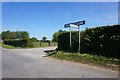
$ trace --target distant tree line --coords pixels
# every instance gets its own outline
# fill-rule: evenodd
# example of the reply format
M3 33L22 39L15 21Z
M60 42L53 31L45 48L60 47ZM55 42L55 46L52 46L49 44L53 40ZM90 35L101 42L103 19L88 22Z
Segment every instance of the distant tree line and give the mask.
M47 40L47 37L43 36L41 40L39 40L35 37L30 38L29 33L26 31L12 31L6 30L8 31L3 31L0 35L1 38L4 44L12 45L16 47L33 47L33 42L50 42L50 40Z
M3 31L0 35L1 35L1 39L4 41L9 40L18 40L29 39L33 41L34 42L40 42L38 41L44 42L48 42L47 37L43 36L41 40L38 40L38 39L34 37L30 38L29 33L26 31L12 31L6 30L8 31Z
M7 30L9 31L4 31L1 33L2 37L2 39L3 41L8 40L17 40L28 39L29 37L29 33L26 31L19 31L13 32L15 31L11 31Z
M39 42L39 40L37 38L33 37L29 39L32 40L34 42Z
M1 39L2 39L4 44L12 45L16 47L32 47L32 40L30 40L29 33L26 31L12 31L6 30L8 31L3 31L1 34Z

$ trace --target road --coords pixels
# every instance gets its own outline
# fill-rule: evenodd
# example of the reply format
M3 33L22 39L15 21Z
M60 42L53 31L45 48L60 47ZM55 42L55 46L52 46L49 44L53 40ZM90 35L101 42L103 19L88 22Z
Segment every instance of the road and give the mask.
M49 47L47 48L41 48L23 49L2 49L2 77L5 78L116 78L118 77L118 73L119 72L106 69L100 68L93 66L89 66L84 64L71 62L59 60L47 57L45 57L46 53L44 51L48 50L52 50L56 48L54 47Z

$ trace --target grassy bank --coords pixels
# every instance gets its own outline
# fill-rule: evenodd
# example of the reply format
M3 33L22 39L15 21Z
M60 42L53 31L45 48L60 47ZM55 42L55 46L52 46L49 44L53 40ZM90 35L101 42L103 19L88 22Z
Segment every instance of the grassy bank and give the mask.
M76 62L80 62L86 64L97 66L108 68L112 69L113 70L118 70L118 65L120 61L119 59L111 58L109 58L101 56L87 54L73 53L58 51L52 51L54 52L50 52L49 51L48 56L59 59L64 60L66 60Z

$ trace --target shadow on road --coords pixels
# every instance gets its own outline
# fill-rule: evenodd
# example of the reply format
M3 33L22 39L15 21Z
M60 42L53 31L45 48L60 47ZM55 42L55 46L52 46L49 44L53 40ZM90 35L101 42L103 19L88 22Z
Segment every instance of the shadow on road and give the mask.
M56 50L46 50L43 52L47 53L42 57L48 57L48 53Z

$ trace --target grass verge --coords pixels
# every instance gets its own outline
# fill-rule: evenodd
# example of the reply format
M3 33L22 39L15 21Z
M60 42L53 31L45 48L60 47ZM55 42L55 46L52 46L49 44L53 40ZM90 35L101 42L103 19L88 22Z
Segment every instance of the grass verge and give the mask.
M0 42L0 47L2 47L8 49L16 49L29 48L38 48L49 47L56 46L54 45L48 46L48 44L46 43L43 44L42 42L42 46L37 46L33 45L33 47L17 47L10 45L2 44L4 43Z
M0 47L1 47L8 49L12 49L16 47L10 45L6 45L0 42Z
M92 65L93 67L93 65L96 66L107 68L114 70L118 70L118 65L120 61L119 59L112 58L108 58L103 56L93 55L87 54L73 53L66 52L60 51L52 51L54 52L50 52L49 51L48 56L59 59L64 60L66 60L76 62L80 62L86 64Z

